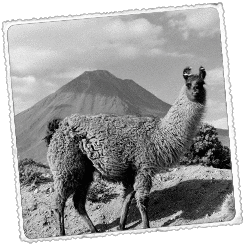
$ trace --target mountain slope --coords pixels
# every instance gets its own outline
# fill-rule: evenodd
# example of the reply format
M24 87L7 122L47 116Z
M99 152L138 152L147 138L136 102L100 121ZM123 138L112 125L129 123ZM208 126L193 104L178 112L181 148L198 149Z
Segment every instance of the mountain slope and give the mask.
M56 91L43 99L30 108L16 115L15 120L17 144L18 156L20 159L25 158L32 158L36 161L45 163L47 149L42 139L45 135L47 124L52 118L63 118L74 113L85 114L97 114L102 113L124 115L128 114L141 116L164 116L170 108L170 105L162 101L152 94L131 80L127 79L122 80L116 77L107 71L99 70L94 71L88 71L79 76Z
M224 146L230 147L229 131L225 129L217 129L218 137L220 141L221 141Z

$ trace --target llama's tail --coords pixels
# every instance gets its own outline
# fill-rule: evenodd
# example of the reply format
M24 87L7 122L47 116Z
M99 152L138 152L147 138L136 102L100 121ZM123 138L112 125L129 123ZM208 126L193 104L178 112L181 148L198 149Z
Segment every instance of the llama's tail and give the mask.
M46 144L47 148L48 147L53 136L53 135L55 132L59 127L62 120L63 119L57 118L56 118L52 120L48 123L47 127L46 136L41 140L44 140Z

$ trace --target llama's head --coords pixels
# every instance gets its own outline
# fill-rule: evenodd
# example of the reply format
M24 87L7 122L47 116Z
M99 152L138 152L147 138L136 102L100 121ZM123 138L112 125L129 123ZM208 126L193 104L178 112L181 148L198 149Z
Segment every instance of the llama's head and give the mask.
M194 101L201 103L205 103L206 97L206 91L204 87L205 81L204 81L206 74L206 73L205 69L201 66L199 69L199 74L192 74L191 71L191 67L186 67L183 71L183 76L185 80L186 84L186 93L189 100Z

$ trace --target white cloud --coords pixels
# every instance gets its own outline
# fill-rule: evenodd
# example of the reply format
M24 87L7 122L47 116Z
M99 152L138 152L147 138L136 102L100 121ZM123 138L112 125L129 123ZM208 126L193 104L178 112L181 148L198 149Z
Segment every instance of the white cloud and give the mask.
M33 74L38 75L47 74L51 72L56 73L69 72L69 70L81 69L89 67L95 67L105 63L115 63L119 58L128 59L132 59L143 55L147 55L152 49L156 48L161 49L166 40L162 37L163 31L162 27L152 24L147 19L123 20L115 17L101 18L67 21L40 23L29 25L12 26L9 31L9 41L11 69L13 75L18 75L25 76L28 74Z
M124 21L120 19L114 19L114 21L111 21L105 24L103 29L108 39L112 40L125 41L133 41L133 40L138 42L138 40L142 41L147 42L154 40L156 41L158 36L162 31L162 27L151 24L149 21L143 18L138 19L129 21Z
M140 56L140 50L139 48L132 45L123 45L118 48L118 54L123 58L128 58L132 59L138 56L139 54Z
M87 68L83 69L79 68L67 68L67 70L63 72L55 72L50 75L50 78L53 79L53 78L56 79L64 79L68 81L69 81L77 77L82 74L82 73L86 71L91 71L96 69L94 68ZM49 82L49 83L54 85L53 83Z
M13 90L14 94L16 93L27 94L32 93L37 83L35 77L31 76L21 77L13 76L11 77Z
M15 114L16 114L28 108L38 101L45 97L51 93L55 92L59 87L58 85L52 82L41 79L37 79L33 76L29 76L23 77L11 76L13 94L14 108Z
M57 58L57 52L46 49L35 48L27 46L21 46L19 47L15 47L12 49L10 49L10 60L11 70L20 74L26 75L27 73L32 74L40 69L49 69L51 64L48 62L54 60L56 56Z
M167 16L170 18L169 21L169 25L175 28L179 29L179 31L183 33L182 34L184 39L188 39L190 35L190 32L193 31L198 34L198 36L202 37L207 36L211 36L218 32L219 32L219 20L218 11L214 8L199 8L201 9L176 11L167 12Z
M156 48L151 48L153 49L149 50L148 55L151 56L157 56L165 54L164 53L162 49Z
M207 71L207 75L206 80L208 85L224 85L224 81L223 68L221 67L220 67Z
M207 101L207 110L209 114L225 113L227 112L226 103L223 99L222 101L220 100L214 100L209 98Z
M144 57L154 62L166 57L177 60L179 58L193 58L193 56L187 53L181 53L176 50L169 52L167 49L167 44L163 26L159 24L153 24L144 18L135 19L123 17L108 17L104 18L82 19L81 20L35 23L12 26L9 30L8 35L8 39L10 58L13 91L15 96L21 96L22 100L18 100L19 105L26 109L24 96L28 97L30 101L36 102L55 90L59 87L81 74L86 70L105 69L109 67L117 67L121 64L131 64L138 62L142 62Z
M223 117L225 118L221 118L216 120L210 121L207 122L212 125L216 128L224 129L228 129L227 117Z
M38 23L12 26L9 30L9 46L10 58L12 81L14 96L34 93L42 91L44 95L58 87L81 74L86 70L103 69L104 66L114 65L119 62L131 61L144 56L149 57L169 56L177 58L182 56L178 53L169 53L164 50L165 39L162 26L153 24L144 18L132 19L113 17L102 18L84 19L79 20ZM30 77L35 78L35 82L31 84L27 82ZM51 80L54 86L49 85Z

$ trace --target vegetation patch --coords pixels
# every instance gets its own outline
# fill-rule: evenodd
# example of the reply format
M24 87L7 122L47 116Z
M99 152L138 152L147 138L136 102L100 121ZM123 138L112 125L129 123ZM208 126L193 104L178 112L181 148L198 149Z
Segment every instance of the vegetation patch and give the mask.
M18 164L19 172L19 176L20 184L23 185L39 184L47 182L52 181L52 174L48 166L44 165L45 164L35 162L34 160L29 158L25 158L25 159L20 160Z
M205 166L211 166L216 168L225 169L231 169L231 161L230 150L227 146L223 146L221 142L218 137L217 129L211 125L205 123L200 126L199 131L197 135L194 139L192 144L189 149L180 160L180 165L194 165L199 164Z
M107 203L111 200L119 195L120 194L116 193L115 189L111 184L106 181L105 181L102 179L98 179L92 183L87 196L87 200L92 202L93 203L98 202Z

